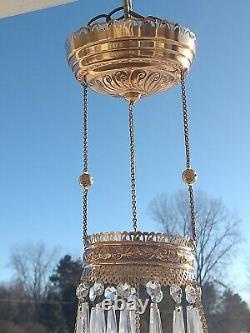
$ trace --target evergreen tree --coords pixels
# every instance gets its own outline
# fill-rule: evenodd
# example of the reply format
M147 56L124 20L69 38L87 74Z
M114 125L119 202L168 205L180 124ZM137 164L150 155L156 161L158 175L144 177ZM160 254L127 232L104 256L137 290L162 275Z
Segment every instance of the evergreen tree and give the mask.
M54 274L49 278L53 286L54 298L56 294L57 299L60 303L61 315L59 310L54 309L56 317L57 315L56 321L60 320L60 325L56 326L61 328L59 332L65 332L70 333L74 331L75 318L77 309L77 300L75 295L75 291L77 286L79 282L82 271L82 264L80 260L73 260L70 255L65 255L59 262L57 266Z

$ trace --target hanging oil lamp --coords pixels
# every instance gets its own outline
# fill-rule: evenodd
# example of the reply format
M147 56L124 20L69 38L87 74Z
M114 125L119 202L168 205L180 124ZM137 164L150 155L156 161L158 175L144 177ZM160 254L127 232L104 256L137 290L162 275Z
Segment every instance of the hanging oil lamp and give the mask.
M193 187L197 176L191 165L187 104L185 80L195 56L196 37L190 30L178 24L152 16L145 17L133 11L132 1L125 0L122 7L117 8L107 14L101 14L90 20L86 27L81 28L70 36L66 43L67 60L76 78L84 88L83 131L83 172L78 181L83 189L83 216L84 268L80 283L76 292L79 301L75 333L162 333L164 329L161 318L165 309L159 309L163 298L169 297L174 303L171 326L172 333L208 333L207 326L201 302L201 291L194 275L196 238L195 209ZM137 214L135 134L134 106L139 99L157 93L166 91L179 84L181 85L186 166L182 176L183 181L187 184L190 202L190 223L193 237L183 237L167 233L145 232L139 230ZM132 231L106 231L92 235L88 234L87 212L88 208L88 195L93 179L88 169L88 88L100 93L125 99L128 103L128 110L131 188ZM147 300L148 312L143 314L139 309L142 299ZM142 327L142 319L148 315L147 329ZM113 18L121 13L121 17Z

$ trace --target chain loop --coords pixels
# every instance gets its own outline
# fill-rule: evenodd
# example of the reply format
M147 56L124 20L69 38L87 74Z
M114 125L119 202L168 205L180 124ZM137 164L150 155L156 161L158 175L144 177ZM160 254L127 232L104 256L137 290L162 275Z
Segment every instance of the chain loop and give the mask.
M86 84L84 85L83 96L83 173L87 173L88 171L88 89ZM83 189L82 207L83 213L83 242L85 248L86 246L86 240L88 232L88 189Z
M130 168L131 188L131 198L132 218L133 228L135 232L136 232L138 228L137 213L137 207L136 186L136 162L135 141L135 135L134 114L134 107L133 103L129 103L129 128L130 148Z
M187 169L191 169L191 155L190 150L189 129L188 115L187 106L187 99L185 81L185 76L183 71L181 71L181 79L182 101L183 117L184 139L185 149L186 163L186 167ZM194 193L192 184L188 185L189 196L190 210L191 220L191 224L193 240L196 241L197 234L196 229L196 219L195 206Z

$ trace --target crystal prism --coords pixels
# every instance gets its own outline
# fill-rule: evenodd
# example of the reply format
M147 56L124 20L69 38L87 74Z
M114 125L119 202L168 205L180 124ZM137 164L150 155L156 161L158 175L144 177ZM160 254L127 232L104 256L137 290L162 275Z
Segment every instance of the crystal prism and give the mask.
M137 300L137 292L135 288L133 288L135 287L131 288L130 293L128 297L128 302L133 302Z
M94 307L93 306L91 310L90 323L90 333L97 332L95 331L96 323L96 308Z
M129 333L129 321L128 310L126 306L125 309L120 311L119 329L119 333Z
M106 333L106 327L105 318L104 309L103 311L102 307L100 303L96 305L96 314L95 318L96 322L95 325L95 329L94 333Z
M146 289L149 296L155 295L160 293L161 289L161 284L160 286L159 282L155 281L149 281L146 285Z
M122 297L120 298L128 299L129 295L130 297L131 289L131 285L125 282L126 283L119 283L117 286L117 292L118 296Z
M117 325L115 311L114 307L113 305L109 311L108 309L107 316L107 329L106 333L117 333Z
M90 288L89 297L91 301L94 301L95 300L97 296L101 296L103 294L104 290L104 285L101 283L95 282L93 286Z
M197 294L196 289L192 286L188 285L187 287L186 285L185 291L186 295L186 299L189 304L193 304L195 303L197 298Z
M86 283L80 283L77 288L76 291L76 295L79 300L83 300L86 296L87 297L89 289L89 285Z
M149 329L149 333L161 333L163 332L162 327L160 312L158 308L158 307L157 303L151 303L150 308L150 320Z
M157 294L152 294L151 297L151 301L156 303L160 303L162 301L163 297L163 293L160 289L160 292Z
M105 289L105 293L104 294L106 299L110 299L108 300L115 301L117 298L117 290L113 287L108 287Z
M157 306L157 310L158 322L158 331L159 333L163 333L162 325L160 312L158 308L158 305L155 306Z
M173 313L173 333L185 333L184 322L183 314L183 310L181 306L177 306ZM195 333L197 332L192 332Z
M134 310L129 310L129 333L136 333L136 311Z
M201 320L200 316L199 311L198 309L193 307L194 306L188 306L187 309L187 333L203 333L202 323Z
M170 288L170 294L174 300L177 304L180 304L182 299L182 293L183 295L182 288L180 286L176 285L172 285Z
M89 333L89 307L88 303L84 303L79 305L78 310L76 326L76 333Z
M162 291L161 290L161 285L156 281L150 281L146 284L146 288L147 292L151 298L151 301L154 302L158 303L162 301L163 295Z

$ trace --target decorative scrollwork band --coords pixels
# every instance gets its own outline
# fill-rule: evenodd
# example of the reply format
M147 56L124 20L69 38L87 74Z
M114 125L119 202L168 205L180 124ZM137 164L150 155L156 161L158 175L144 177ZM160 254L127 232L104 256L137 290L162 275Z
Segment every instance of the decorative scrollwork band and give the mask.
M166 285L177 283L182 284L189 283L194 281L194 266L195 262L194 255L194 244L192 240L186 237L181 237L164 233L144 232L112 232L110 233L102 233L88 236L87 241L87 247L85 253L85 268L83 276L85 280L93 281L100 278L104 281L111 282L119 281L142 282L154 277L162 283Z

